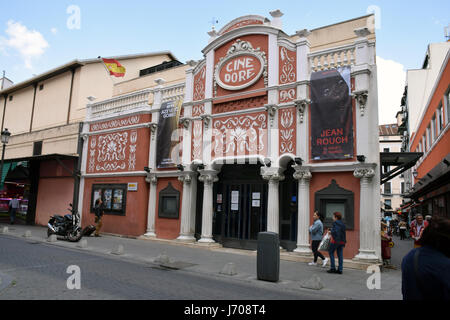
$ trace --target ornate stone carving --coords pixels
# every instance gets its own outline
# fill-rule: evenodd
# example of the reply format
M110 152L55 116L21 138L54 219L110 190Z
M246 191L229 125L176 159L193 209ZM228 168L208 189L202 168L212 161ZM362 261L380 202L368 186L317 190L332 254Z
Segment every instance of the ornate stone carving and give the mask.
M145 181L154 185L158 184L157 183L157 177L155 173L148 173L146 179L145 177Z
M190 184L192 180L192 178L190 174L188 173L181 175L178 177L178 180L184 183Z
M362 91L357 91L352 93L352 97L355 98L355 99L359 105L360 109L360 112L361 116L364 116L365 110L366 105L368 96L368 91L366 90L360 90Z
M200 171L199 181L203 182L205 185L212 186L213 183L218 181L218 178L215 172L210 172Z
M184 117L183 117L179 119L179 123L186 129L188 129L190 121L191 121L191 119Z
M299 118L300 123L303 123L304 119L304 113L306 108L310 103L311 105L311 100L309 99L302 99L300 100L295 100L294 102L296 106L300 116Z
M357 168L356 170L355 168L353 175L357 178L363 179L361 178L369 179L369 180L374 177L375 173L374 169L370 168Z
M277 172L264 172L263 174L262 172L262 177L264 180L268 180L269 184L273 183L277 183L284 180L285 178L286 177L282 174Z
M300 168L300 169L295 168L295 172L293 175L294 179L298 180L302 180L309 181L312 177L312 175L309 169Z

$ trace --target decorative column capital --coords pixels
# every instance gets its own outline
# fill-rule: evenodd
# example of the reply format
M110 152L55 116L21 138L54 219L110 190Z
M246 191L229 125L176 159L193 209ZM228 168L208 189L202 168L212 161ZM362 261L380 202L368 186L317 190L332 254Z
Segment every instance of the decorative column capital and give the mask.
M302 99L300 100L294 100L295 105L300 115L300 123L303 123L304 117L304 112L306 108L310 103L311 105L311 100L309 99Z
M211 124L212 116L208 114L203 114L201 115L200 116L200 117L203 121L205 125L205 128L208 129L210 122Z
M361 179L365 179L369 180L373 178L375 175L375 170L372 168L356 168L354 171L353 175L357 178Z
M184 183L189 184L190 184L195 177L195 174L197 174L193 171L184 171L179 177L178 175L178 180Z
M147 178L146 176L145 181L153 185L156 185L157 181L157 177L155 173L147 173Z
M353 92L351 96L356 100L359 105L360 109L360 112L361 116L364 116L366 106L368 95L368 91L366 90L359 90L361 91L357 91Z
M269 184L276 183L277 183L284 180L285 178L285 176L281 173L280 173L278 168L268 168L262 167L261 170L261 175L264 180L268 180Z
M296 165L291 166L293 167L295 171L293 175L294 179L301 181L308 182L311 180L312 176L310 169L307 167Z
M179 123L182 124L185 129L188 129L189 125L192 120L192 119L185 117L183 117L179 119Z
M279 107L275 104L267 104L269 105L264 105L265 109L268 113L270 117L274 117L278 108Z
M218 181L217 173L218 173L217 171L207 170L199 170L200 175L198 179L206 185L212 186L213 183Z

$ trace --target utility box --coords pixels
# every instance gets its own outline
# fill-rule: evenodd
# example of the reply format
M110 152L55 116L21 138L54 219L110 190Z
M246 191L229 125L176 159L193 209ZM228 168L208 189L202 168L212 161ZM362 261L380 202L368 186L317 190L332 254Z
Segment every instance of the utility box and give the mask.
M272 232L258 232L257 247L257 279L266 281L277 282L279 279L280 251L279 234Z

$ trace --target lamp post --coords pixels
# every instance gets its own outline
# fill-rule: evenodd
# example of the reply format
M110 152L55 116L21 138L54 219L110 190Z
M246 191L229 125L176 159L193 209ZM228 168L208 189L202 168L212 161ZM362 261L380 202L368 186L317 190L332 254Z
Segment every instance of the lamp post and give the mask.
M3 172L4 158L6 144L8 144L11 133L9 132L7 128L1 132L1 141L3 145L1 162L0 169L0 173L2 176Z

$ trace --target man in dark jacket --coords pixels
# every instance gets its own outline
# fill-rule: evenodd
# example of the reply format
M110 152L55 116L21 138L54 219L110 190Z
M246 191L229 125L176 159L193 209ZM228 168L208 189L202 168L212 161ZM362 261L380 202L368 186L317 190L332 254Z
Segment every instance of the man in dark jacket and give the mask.
M328 231L332 237L329 250L330 260L330 269L326 272L333 273L342 274L343 268L343 248L345 247L346 239L346 229L345 225L342 221L342 214L339 212L333 212L333 220L334 220L331 231ZM335 264L334 251L337 251L339 265L336 271Z
M96 227L95 236L98 237L100 236L99 233L102 226L103 207L103 203L101 199L102 198L98 198L95 203L94 208L95 219Z
M430 225L424 230L419 242L420 247L413 249L403 258L401 267L402 271L402 292L404 300L450 300L450 219L436 216L431 219Z

